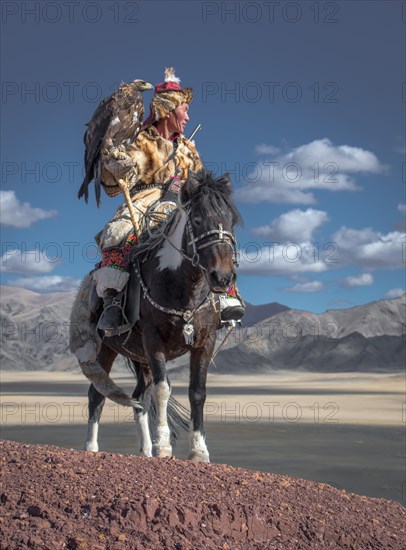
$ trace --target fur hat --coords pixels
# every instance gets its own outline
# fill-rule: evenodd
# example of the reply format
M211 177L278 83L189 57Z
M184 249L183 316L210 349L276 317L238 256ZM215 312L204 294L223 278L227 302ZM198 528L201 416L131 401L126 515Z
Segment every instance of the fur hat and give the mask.
M149 116L144 123L144 127L150 125L165 117L170 112L175 109L180 105L184 103L188 103L192 102L193 92L191 88L181 88L180 83L180 79L175 76L175 71L173 67L165 68L165 82L156 85L154 91L154 96L150 106L150 112Z

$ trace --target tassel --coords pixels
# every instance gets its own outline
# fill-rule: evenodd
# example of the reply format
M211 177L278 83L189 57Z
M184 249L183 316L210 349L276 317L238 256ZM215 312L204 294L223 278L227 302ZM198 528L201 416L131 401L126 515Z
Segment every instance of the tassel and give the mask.
M172 67L170 67L165 69L165 82L175 82L179 84L180 83L180 79L179 78L175 76L175 69Z
M186 323L183 328L183 335L185 340L185 344L188 345L193 345L194 339L194 328L192 324Z

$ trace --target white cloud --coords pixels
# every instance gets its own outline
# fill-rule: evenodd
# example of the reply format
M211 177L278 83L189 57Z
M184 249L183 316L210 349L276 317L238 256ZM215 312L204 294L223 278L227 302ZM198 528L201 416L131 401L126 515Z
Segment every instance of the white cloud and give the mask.
M383 234L368 228L360 230L342 227L331 237L330 242L322 244L309 240L305 241L290 241L285 243L276 241L257 243L248 243L241 248L239 256L239 272L246 275L280 275L293 276L308 273L321 273L329 271L335 271L349 266L361 268L366 271L377 269L392 269L405 268L406 260L406 234L398 231ZM371 275L366 273L363 277L346 280L347 286L358 286L369 284Z
M396 231L385 234L366 228L361 230L342 227L333 235L332 239L339 249L339 264L344 265L351 265L361 267L366 269L383 268L405 268L405 252L406 234L402 232Z
M271 183L263 181L236 190L235 194L237 199L245 203L259 203L264 201L281 204L303 204L308 205L315 204L316 200L313 193L309 192L305 192L296 188L287 186L283 187L283 184L277 183ZM261 165L259 165L259 169L261 169Z
M337 164L340 173L356 173L360 172L371 173L381 173L386 171L387 167L381 164L375 154L360 148L346 145L334 146L329 139L324 138L299 147L286 155L286 159L293 159L302 166L307 166L309 161L318 163L321 169L325 164L332 163Z
M60 259L51 259L41 254L39 250L23 251L17 249L6 251L0 259L0 273L20 274L27 275L49 273L60 263Z
M326 212L309 208L304 211L297 209L286 212L276 219L269 225L259 227L252 230L256 234L267 238L271 238L275 241L288 242L293 242L310 241L313 237L314 232L325 222L329 219Z
M285 275L292 276L307 273L319 273L327 271L329 264L320 257L319 251L312 242L303 242L301 243L289 243L280 245L275 243L264 244L256 246L256 243L250 243L240 251L239 258L239 273L247 275Z
M333 191L356 191L361 189L354 180L353 174L362 173L385 173L387 169L372 152L347 145L335 146L329 139L325 138L298 147L285 154L278 156L273 147L269 148L268 155L273 156L272 160L259 162L253 171L246 175L247 185L236 191L236 196L241 202L254 203L264 201L278 203L301 204L312 204L316 202L312 189L319 189ZM256 149L260 151L266 151L266 145L262 144Z
M36 221L53 217L57 215L57 210L44 210L40 208L34 208L27 202L20 202L17 198L14 191L0 191L0 225L18 228L28 228Z
M40 292L61 292L77 290L80 283L80 279L64 276L60 276L52 275L54 276L32 277L24 277L15 279L7 282L7 285Z
M277 147L270 145L262 144L255 146L255 151L260 155L274 155L279 153L280 149Z
M401 296L405 293L405 289L401 288L395 288L388 290L384 295L384 297L389 299L396 298Z
M403 213L401 214L406 214L406 203L399 203L397 207L399 212Z
M311 282L299 283L298 283L292 287L284 289L287 291L292 292L304 292L309 293L314 292L318 292L324 289L324 284L320 281L309 281Z
M368 286L372 284L373 284L374 280L372 275L368 273L364 273L357 276L349 276L345 278L343 282L345 286L351 287Z

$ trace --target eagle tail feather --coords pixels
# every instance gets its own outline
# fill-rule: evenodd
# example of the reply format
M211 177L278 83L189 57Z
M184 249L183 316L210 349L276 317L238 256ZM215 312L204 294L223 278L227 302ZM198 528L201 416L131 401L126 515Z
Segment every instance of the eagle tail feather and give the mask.
M86 203L88 203L89 192L88 191L89 185L89 181L90 181L87 176L84 179L78 192L78 199L80 199L83 197Z
M101 201L101 186L100 182L96 181L98 182L95 181L94 186L95 184L95 195L96 199L97 207L100 207Z

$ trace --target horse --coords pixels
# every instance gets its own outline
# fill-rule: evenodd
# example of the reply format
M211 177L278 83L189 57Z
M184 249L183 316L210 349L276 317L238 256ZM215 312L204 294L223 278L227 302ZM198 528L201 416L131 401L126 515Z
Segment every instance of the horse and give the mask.
M160 457L172 456L171 418L181 424L171 392L166 365L168 361L190 352L190 378L189 389L190 415L188 419L190 448L188 459L199 462L209 462L209 453L205 442L204 421L204 406L206 398L206 380L220 322L219 307L215 295L227 292L228 286L236 280L236 246L234 228L241 218L232 200L232 187L228 174L216 178L209 172L202 170L196 174L191 174L179 192L178 206L160 227L149 231L150 237L143 243L135 247L135 254L131 261L129 287L134 284L141 287L139 319L128 333L101 338L97 330L98 312L92 312L89 305L92 288L91 273L84 279L74 303L71 316L70 349L75 353L84 374L90 380L88 433L85 449L98 452L97 432L101 414L106 397L122 405L133 407L136 430L141 455ZM111 368L118 354L128 358L137 377L137 385L131 397L115 384L110 377ZM148 416L152 410L151 403L155 403L155 421L153 439L150 434Z

